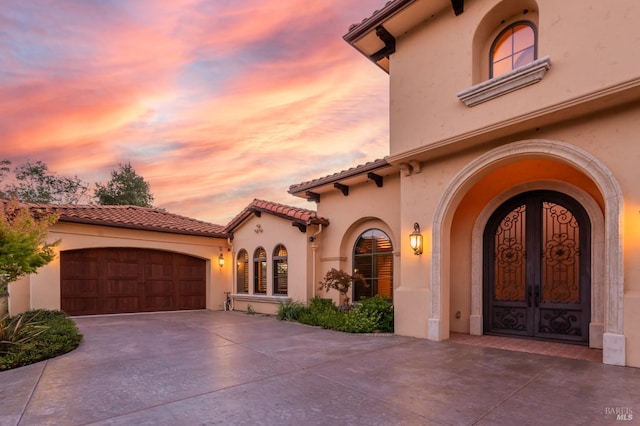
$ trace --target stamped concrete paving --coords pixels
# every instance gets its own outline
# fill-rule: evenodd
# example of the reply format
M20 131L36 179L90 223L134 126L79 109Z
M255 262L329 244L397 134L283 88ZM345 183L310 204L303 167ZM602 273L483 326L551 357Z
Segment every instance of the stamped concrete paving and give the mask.
M189 312L76 318L86 341L76 350L61 357L22 368L0 373L0 425L200 425L204 424L325 425L414 425L437 424L468 425L618 424L615 412L632 414L632 423L640 420L640 369L606 366L598 363L388 335L351 335L235 312L197 312Z

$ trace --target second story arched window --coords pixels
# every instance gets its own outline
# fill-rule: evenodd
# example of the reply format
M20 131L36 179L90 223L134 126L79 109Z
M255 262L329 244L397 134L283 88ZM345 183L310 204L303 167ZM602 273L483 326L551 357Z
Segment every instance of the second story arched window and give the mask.
M237 267L236 271L237 281L237 293L248 293L249 287L249 257L247 251L242 249L238 252L237 259Z
M267 255L265 249L259 246L255 251L253 260L254 266L254 294L267 294Z
M510 25L498 34L491 47L490 52L490 78L496 77L534 61L537 57L536 40L536 30L533 24L527 21L519 21Z
M287 295L288 291L288 252L284 245L280 244L275 249L273 255L273 293L280 295Z

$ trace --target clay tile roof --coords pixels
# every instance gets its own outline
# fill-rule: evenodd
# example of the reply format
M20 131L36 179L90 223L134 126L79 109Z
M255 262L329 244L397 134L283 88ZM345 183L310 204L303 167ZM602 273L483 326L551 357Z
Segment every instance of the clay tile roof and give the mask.
M309 181L296 184L290 186L288 192L291 194L296 194L329 184L337 182L344 179L386 167L390 165L386 159L378 159L373 161L372 161L329 175Z
M227 224L225 231L230 233L249 217L257 212L271 214L291 221L295 224L305 225L316 224L329 225L329 220L318 216L316 211L276 203L258 199L254 199L248 206Z
M230 236L224 231L224 227L206 222L170 213L160 209L131 206L76 205L33 204L25 203L34 214L41 212L52 212L60 215L59 222L79 223L131 229L146 230L180 234L226 238Z

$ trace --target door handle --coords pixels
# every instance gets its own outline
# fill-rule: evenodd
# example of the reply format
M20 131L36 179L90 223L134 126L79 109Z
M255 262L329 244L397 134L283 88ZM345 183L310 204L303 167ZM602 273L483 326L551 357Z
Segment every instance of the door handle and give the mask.
M539 287L536 286L535 289L535 298L534 296L535 307L539 307L540 301L540 291Z
M533 295L532 287L530 285L528 286L527 287L527 303L528 307L531 307L532 303L532 299Z

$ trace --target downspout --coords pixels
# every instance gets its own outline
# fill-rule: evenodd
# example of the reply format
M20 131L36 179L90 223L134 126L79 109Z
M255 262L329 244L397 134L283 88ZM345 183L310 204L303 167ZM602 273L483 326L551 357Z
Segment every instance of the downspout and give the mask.
M323 225L319 223L319 227L318 231L313 234L309 239L311 243L312 255L312 292L311 296L313 297L315 292L315 286L313 282L316 278L316 258L317 250L319 246L316 242L317 237L323 230Z
M231 262L232 287L230 290L232 295L233 294L235 293L236 285L236 281L237 277L236 276L235 259L235 254L233 250L233 244L231 240L231 238L227 238L227 244L228 248L231 252L232 257Z

